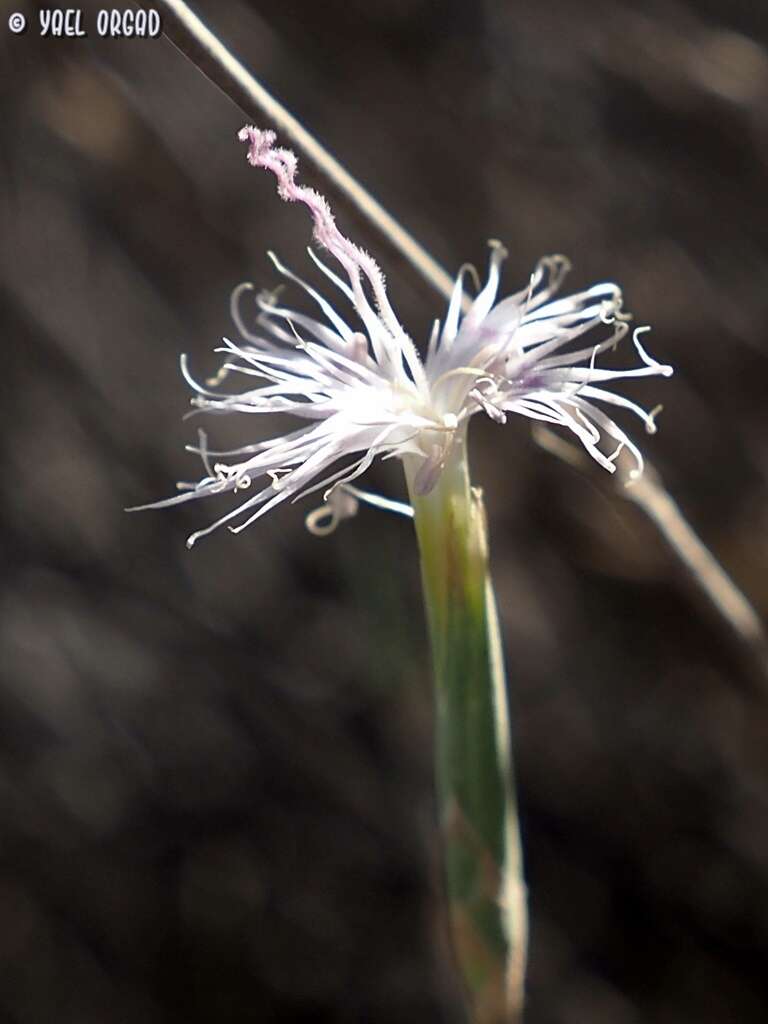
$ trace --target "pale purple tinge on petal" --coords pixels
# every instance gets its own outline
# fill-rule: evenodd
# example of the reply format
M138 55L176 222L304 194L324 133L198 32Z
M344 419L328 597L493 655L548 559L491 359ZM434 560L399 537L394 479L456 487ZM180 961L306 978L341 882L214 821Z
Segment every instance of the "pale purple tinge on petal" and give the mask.
M561 299L555 298L571 265L564 256L542 258L525 288L497 302L501 268L507 254L500 242L492 242L486 283L481 286L473 267L461 267L443 325L436 320L424 360L397 318L386 294L384 278L374 260L339 231L326 200L312 189L296 183L297 160L290 150L275 147L275 133L245 126L239 133L251 165L271 171L283 200L305 204L313 219L315 240L339 262L346 280L310 252L317 267L342 295L346 314L269 253L279 274L308 294L322 316L319 320L281 305L273 294L256 292L253 322L243 312L240 302L251 286L243 284L234 291L230 308L242 340L222 339L223 366L217 375L201 386L182 359L182 372L195 393L192 403L197 410L213 413L284 413L307 422L281 435L225 451L211 451L201 431L199 446L188 449L200 456L206 474L196 483L180 484L181 494L145 507L162 507L227 492L248 492L245 501L187 540L189 546L224 523L237 533L282 502L324 490L323 505L307 516L307 527L322 536L356 513L359 499L401 513L410 507L358 490L350 483L366 471L376 457L415 457L414 487L420 495L434 488L457 435L479 411L504 424L509 412L568 429L602 468L614 473L619 453L626 450L636 462L630 478L643 472L640 448L596 402L631 411L653 432L655 414L603 386L609 382L644 376L669 376L673 370L650 357L638 337L650 328L637 328L632 337L641 365L619 370L599 369L596 357L617 346L629 329L619 286L607 281ZM478 293L462 317L465 275L475 278ZM227 393L220 386L232 377L244 380L244 390ZM579 338L603 328L608 336L579 345Z

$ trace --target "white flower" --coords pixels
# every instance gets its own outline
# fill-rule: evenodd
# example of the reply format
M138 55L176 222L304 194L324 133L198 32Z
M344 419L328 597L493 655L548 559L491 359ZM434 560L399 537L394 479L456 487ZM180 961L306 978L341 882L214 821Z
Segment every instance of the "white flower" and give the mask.
M673 373L646 354L635 329L633 340L642 365L626 370L598 369L595 357L618 343L628 330L619 287L603 282L567 298L553 299L570 267L565 257L547 257L539 263L525 289L496 303L501 265L507 254L500 243L492 242L487 282L462 316L466 267L459 273L443 325L436 320L424 360L398 320L387 297L383 276L373 259L341 234L322 195L296 183L296 158L291 151L274 147L275 133L246 126L238 135L248 146L248 161L275 174L281 198L306 204L313 218L315 240L334 257L344 274L339 276L310 251L313 261L341 293L353 314L353 326L320 294L270 256L279 273L308 292L323 315L320 321L282 306L275 295L259 295L258 335L247 328L238 309L246 284L233 293L233 317L243 337L237 342L223 339L224 366L208 388L195 383L182 359L183 374L197 393L192 403L203 410L252 414L282 412L309 422L283 435L225 452L208 452L203 433L197 451L203 461L205 477L176 496L148 507L161 507L229 491L249 491L246 499L208 528L190 536L188 543L239 516L242 521L231 529L237 533L283 501L323 489L330 504L308 522L323 533L356 510L356 497L368 497L348 485L368 468L376 456L407 457L418 466L412 480L417 493L428 493L436 482L453 443L462 442L469 417L482 411L503 424L509 411L570 429L599 464L613 473L618 455L625 447L635 459L634 476L642 473L642 454L625 432L596 402L628 409L641 418L650 433L654 430L653 415L625 397L601 386L610 380ZM217 385L234 372L255 384L237 393L223 394ZM610 327L606 339L584 344L582 336L604 324Z

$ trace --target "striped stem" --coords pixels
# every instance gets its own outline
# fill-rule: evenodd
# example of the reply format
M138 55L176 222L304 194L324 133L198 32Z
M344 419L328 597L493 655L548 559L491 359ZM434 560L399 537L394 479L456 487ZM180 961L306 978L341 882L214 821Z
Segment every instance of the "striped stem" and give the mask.
M481 493L470 485L464 434L456 437L449 460L434 490L424 497L414 494L412 469L406 464L421 558L423 588L431 638L435 683L435 765L445 881L453 947L469 999L472 1024L502 1024L521 1020L527 932L526 904L512 768L506 686L494 595L489 573L485 516Z

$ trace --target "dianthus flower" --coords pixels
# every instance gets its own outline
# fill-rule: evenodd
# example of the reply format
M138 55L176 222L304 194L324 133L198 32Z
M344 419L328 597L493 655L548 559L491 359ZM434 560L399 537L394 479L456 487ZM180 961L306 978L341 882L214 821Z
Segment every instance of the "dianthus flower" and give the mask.
M189 537L188 544L221 525L242 518L231 530L237 534L283 501L323 489L331 523L355 510L355 499L340 503L340 496L378 457L399 457L406 463L412 494L425 495L433 489L455 445L464 445L468 419L480 412L503 424L509 412L569 429L601 467L613 473L618 455L626 448L635 462L629 477L640 475L644 464L639 448L599 403L632 411L654 432L653 413L602 385L627 378L672 374L672 369L648 356L638 337L646 328L635 329L632 339L641 365L619 370L597 368L596 357L617 345L629 329L619 287L605 282L564 298L555 298L570 265L562 255L542 258L524 289L497 302L501 266L507 254L500 242L491 242L487 279L472 302L464 309L466 266L459 271L443 324L435 322L424 359L392 310L381 271L371 257L340 232L324 197L296 181L297 159L290 150L275 147L275 133L245 126L240 132L250 164L273 172L281 199L306 205L313 219L315 240L342 270L331 269L310 250L314 263L340 293L353 319L269 254L278 272L310 295L323 317L319 320L284 307L273 293L258 295L257 334L245 326L238 307L245 285L233 294L233 316L242 336L237 342L223 339L224 366L207 388L193 380L183 359L182 371L196 394L192 404L210 412L285 413L309 422L282 435L215 454L202 442L196 450L204 460L205 476L175 496L147 507L161 507L226 492L248 491L247 498L213 524ZM233 372L256 381L256 386L226 395L216 386ZM604 325L609 336L587 343L583 336ZM228 459L211 464L211 455Z

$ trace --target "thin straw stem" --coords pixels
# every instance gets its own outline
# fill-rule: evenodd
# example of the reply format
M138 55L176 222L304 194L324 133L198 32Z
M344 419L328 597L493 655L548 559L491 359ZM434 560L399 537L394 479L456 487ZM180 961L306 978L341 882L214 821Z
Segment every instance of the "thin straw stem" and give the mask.
M760 688L764 695L768 681L768 637L764 626L754 607L696 533L679 506L666 489L657 471L646 460L643 475L630 483L625 475L619 470L616 490L623 498L636 504L647 516L687 573L692 582L749 655L760 681ZM590 468L591 463L580 450L547 428L537 425L532 435L540 447L582 471Z
M453 285L451 277L430 255L285 107L272 96L268 91L221 42L187 4L176 0L159 0L154 6L164 10L163 30L168 39L204 74L250 117L260 113L331 181L438 292L449 299Z

